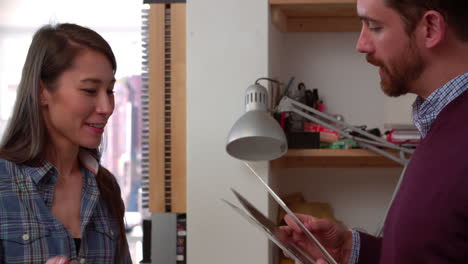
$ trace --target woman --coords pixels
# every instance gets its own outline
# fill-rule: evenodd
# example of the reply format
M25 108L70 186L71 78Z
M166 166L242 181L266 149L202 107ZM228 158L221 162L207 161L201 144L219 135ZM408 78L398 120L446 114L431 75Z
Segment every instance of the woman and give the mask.
M118 185L112 174L99 164L99 154L98 149L106 123L114 108L113 88L115 81L116 61L110 46L99 34L87 28L72 24L59 24L43 26L34 35L23 70L13 114L0 146L0 263L44 263L54 256L65 256L68 260L83 263L131 263L124 228L124 206Z

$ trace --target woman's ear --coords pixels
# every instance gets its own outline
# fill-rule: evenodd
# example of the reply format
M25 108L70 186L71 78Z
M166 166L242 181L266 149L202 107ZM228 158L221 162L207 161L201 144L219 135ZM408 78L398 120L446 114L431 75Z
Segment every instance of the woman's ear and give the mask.
M39 86L40 92L39 99L41 107L42 106L47 106L48 104L48 100L50 97L49 91L46 89L45 85L41 79Z
M426 48L433 48L440 44L444 40L446 36L448 27L446 20L442 14L434 10L431 10L426 12L423 16L421 20L421 33L424 40L424 44Z

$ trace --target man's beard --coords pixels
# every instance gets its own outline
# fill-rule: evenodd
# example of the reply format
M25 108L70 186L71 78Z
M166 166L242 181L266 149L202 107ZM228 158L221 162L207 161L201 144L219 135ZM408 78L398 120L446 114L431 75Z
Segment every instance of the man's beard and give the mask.
M396 97L407 94L410 90L409 83L419 78L425 69L426 65L422 57L419 53L411 40L410 41L406 48L402 53L386 64L380 60L373 57L369 54L367 54L366 58L368 62L376 66L380 67L383 72L381 79L381 88L385 94L392 97Z

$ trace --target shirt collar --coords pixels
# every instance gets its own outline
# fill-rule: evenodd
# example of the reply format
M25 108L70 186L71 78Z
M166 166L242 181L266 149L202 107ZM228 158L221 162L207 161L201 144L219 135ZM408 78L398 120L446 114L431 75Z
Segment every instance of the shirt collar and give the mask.
M438 115L447 105L461 94L468 89L468 72L458 76L448 82L436 90L426 99L418 96L413 104L413 122L418 129L422 137L425 137L428 133L434 121Z
M44 161L42 165L38 167L32 167L26 166L25 169L26 174L29 175L32 180L37 184L41 181L46 174L55 170L55 169L50 162L46 161Z
M37 185L48 172L53 172L57 170L49 161L45 160L41 166L35 167L26 167L25 170L26 172ZM92 155L90 151L84 149L80 149L78 157L82 166L83 166L88 170L94 175L96 175L98 171L99 167L99 163L97 159Z

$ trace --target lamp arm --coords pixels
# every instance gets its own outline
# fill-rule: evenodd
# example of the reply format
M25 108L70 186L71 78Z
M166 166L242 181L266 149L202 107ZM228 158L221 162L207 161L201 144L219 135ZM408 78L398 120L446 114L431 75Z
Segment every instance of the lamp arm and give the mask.
M319 111L304 104L290 98L286 96L284 96L279 103L277 111L280 112L294 112L302 116L307 119L311 120L336 132L346 137L351 139L381 146L402 151L409 154L413 154L413 150L396 145L361 129L356 128L348 123L341 121L325 113ZM338 128L334 127L334 126L306 113L300 110L305 110L314 114L324 119L337 124L343 127L345 127L359 134L371 139L373 140L369 140L353 136Z
M314 122L330 129L347 138L352 139L356 141L362 142L366 142L370 144L373 144L384 147L390 147L386 144L383 144L379 142L366 139L354 136L340 129L335 127L328 123L324 122L324 121L306 113L295 108L294 107L291 111L305 118Z
M402 151L400 151L400 156L399 158L387 152L372 145L365 143L360 142L359 145L365 148L367 148L390 159L402 165L402 166L406 166L409 160L405 157L404 156Z
M364 148L369 149L390 159L404 166L408 162L403 153L405 149L396 145L391 145L383 144L377 141L368 140L360 137L353 136L317 118L296 109L292 109L292 113L293 112L303 117L326 127L334 131L347 138L353 139L353 140L357 141L358 145ZM376 146L380 146L399 150L401 154L399 158L387 152L376 147Z
M412 150L401 147L397 145L393 145L383 144L379 142L370 140L363 138L354 136L353 135L351 139L355 140L358 144L361 143L368 144L372 144L378 146L389 148L397 150L411 154L412 152Z
M378 137L363 130L358 129L347 123L339 120L333 117L294 100L285 96L281 100L278 106L278 112L293 112L305 118L330 129L347 138L355 140L360 146L371 150L405 166L408 161L403 153L412 154L413 150L399 146L390 142L388 142ZM339 128L335 127L335 126L305 112L303 110L314 113L322 118L334 123L338 124L343 127L345 127L361 135L368 137L369 139L353 136ZM400 151L400 156L399 158L387 152L376 147L376 146L380 146L398 150Z

